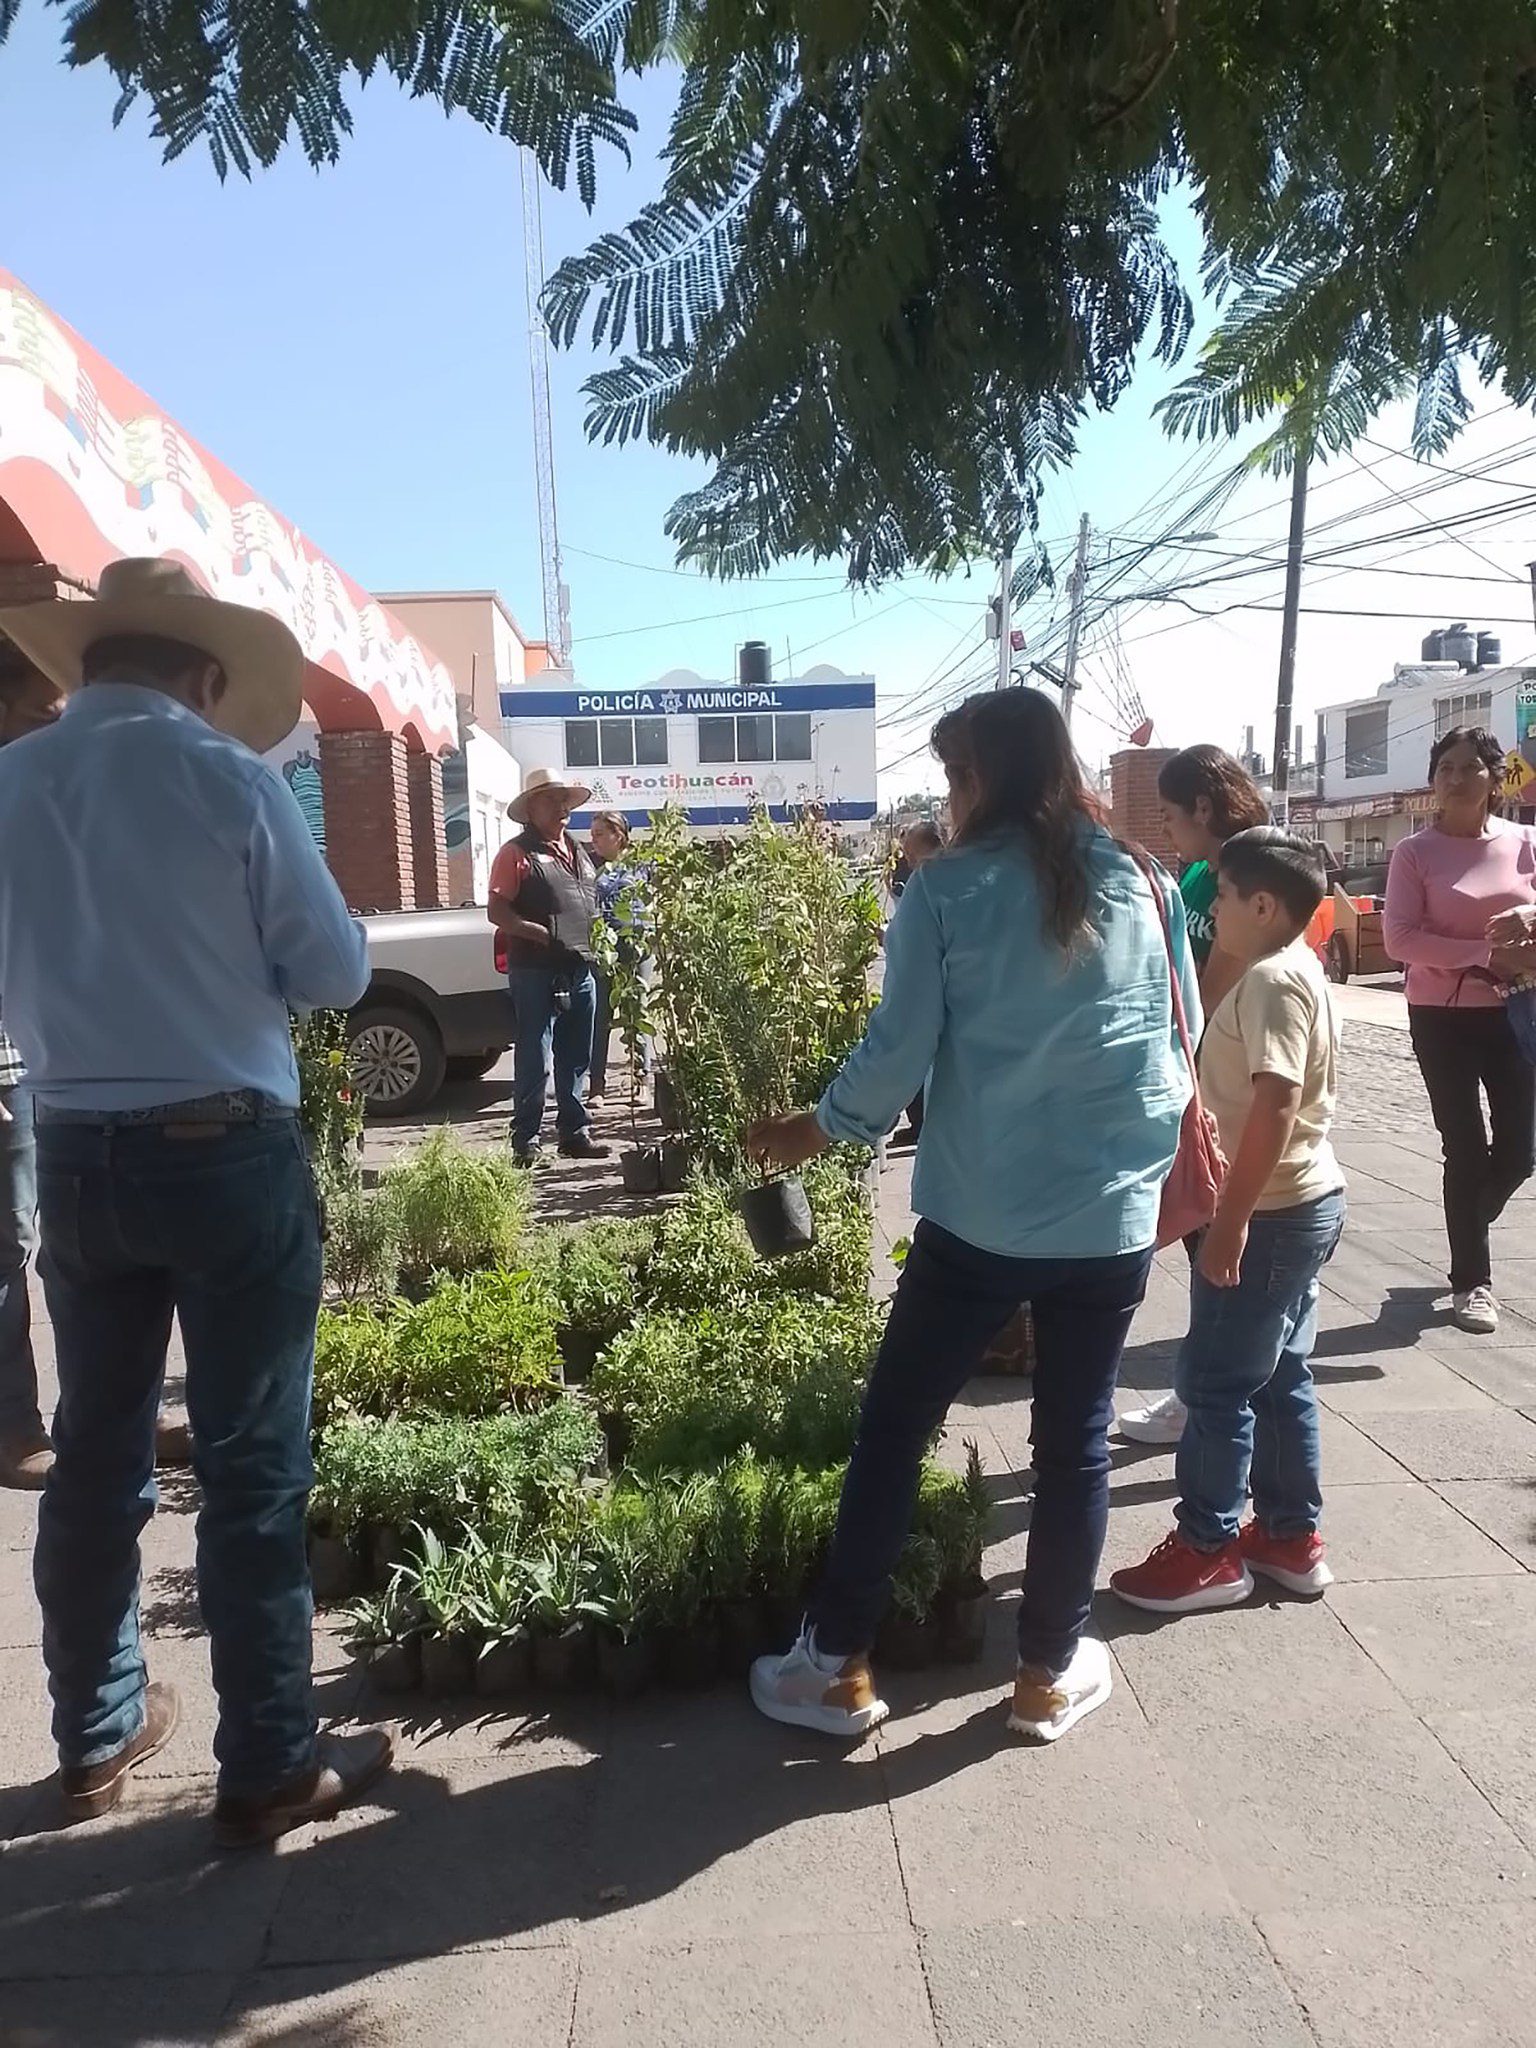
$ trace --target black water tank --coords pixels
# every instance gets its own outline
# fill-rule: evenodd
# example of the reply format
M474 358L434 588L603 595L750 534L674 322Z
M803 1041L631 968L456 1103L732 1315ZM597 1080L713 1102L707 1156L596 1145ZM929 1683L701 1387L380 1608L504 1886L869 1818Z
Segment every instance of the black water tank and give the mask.
M1475 663L1477 656L1477 640L1464 622L1459 622L1446 629L1442 636L1443 658L1447 661L1456 661L1461 667L1470 669Z
M741 688L760 689L767 688L771 682L771 656L768 644L760 641L749 641L741 645L738 658L738 675Z
M1442 659L1443 631L1435 630L1426 635L1421 642L1421 660L1428 662L1437 662Z
M1487 631L1480 631L1477 636L1477 660L1479 668L1496 668L1500 666L1502 658L1502 648L1500 635Z

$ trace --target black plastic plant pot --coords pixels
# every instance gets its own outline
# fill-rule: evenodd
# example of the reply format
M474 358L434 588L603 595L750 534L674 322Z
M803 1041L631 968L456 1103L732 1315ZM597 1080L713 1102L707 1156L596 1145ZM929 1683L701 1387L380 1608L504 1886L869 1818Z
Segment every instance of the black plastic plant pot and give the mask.
M565 1382L569 1385L583 1385L591 1374L602 1346L602 1339L593 1332L566 1327L560 1330L558 1337Z
M595 1658L593 1635L589 1625L578 1622L559 1632L536 1635L533 1640L533 1669L535 1682L542 1689L556 1693L574 1692L589 1684L594 1674Z
M753 1249L762 1258L773 1259L808 1248L815 1242L814 1221L804 1186L798 1176L791 1175L743 1190L737 1199Z
M607 1628L598 1631L596 1647L597 1680L604 1691L615 1699L632 1699L644 1691L654 1680L656 1660L654 1645L648 1638L636 1637L626 1640Z
M359 1557L352 1543L343 1538L311 1532L308 1541L309 1569L315 1602L324 1605L346 1600L357 1591L361 1574Z
M381 1695L406 1694L417 1690L421 1682L421 1640L415 1636L377 1646L370 1656L368 1667L369 1680L374 1690Z
M409 1561L411 1556L410 1544L404 1531L390 1523L374 1526L370 1534L369 1545L370 1566L373 1583L381 1587L388 1585L396 1566Z
M893 1613L886 1618L880 1629L875 1652L878 1662L896 1670L916 1670L926 1668L935 1661L940 1641L940 1631L932 1617L919 1621L907 1616Z
M487 1643L481 1650L474 1669L474 1692L480 1698L500 1698L527 1692L533 1683L533 1649L531 1637L526 1629L517 1628L502 1637Z
M721 1649L719 1633L712 1622L700 1620L683 1626L666 1627L657 1631L657 1652L662 1679L669 1687L685 1690L702 1690L715 1682L721 1671Z
M686 1185L691 1162L687 1146L679 1141L674 1139L664 1142L660 1149L660 1183L662 1192L675 1194L683 1191Z
M718 1628L721 1664L726 1675L739 1678L746 1675L756 1657L765 1652L765 1619L762 1605L754 1599L742 1598L725 1602L718 1611Z
M990 1596L985 1582L978 1577L963 1581L952 1595L943 1602L940 1614L940 1654L944 1663L969 1664L979 1662L983 1656Z
M473 1690L476 1655L474 1642L469 1638L459 1635L431 1635L422 1639L420 1651L422 1688L427 1694L435 1696L463 1695Z
M805 1601L804 1592L791 1595L774 1595L763 1603L763 1620L760 1650L763 1654L788 1652L798 1638L805 1616Z
M599 1419L607 1455L607 1462L611 1471L623 1466L633 1435L632 1424L626 1416L615 1414L603 1414Z
M661 1192L661 1148L656 1146L642 1146L623 1152L620 1162L622 1182L625 1191L634 1194L657 1193Z
M653 1099L655 1111L665 1131L672 1132L682 1128L681 1102L673 1079L666 1070L657 1067L653 1076Z

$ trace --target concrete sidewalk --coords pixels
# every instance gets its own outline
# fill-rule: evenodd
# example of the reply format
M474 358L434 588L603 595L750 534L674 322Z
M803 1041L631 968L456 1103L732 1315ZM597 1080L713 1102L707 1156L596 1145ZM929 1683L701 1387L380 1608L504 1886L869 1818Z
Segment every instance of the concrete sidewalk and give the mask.
M145 1595L156 1672L183 1685L188 1722L120 1815L71 1833L47 1833L49 1747L28 1566L33 1503L0 1495L0 1778L0 2042L7 2048L156 2048L216 2042L355 2048L604 2048L834 2040L890 2048L1233 2048L1373 2048L1395 2042L1521 2048L1533 2039L1536 1963L1536 1269L1529 1197L1500 1235L1499 1277L1511 1314L1496 1341L1465 1339L1444 1318L1435 1149L1402 1032L1347 1026L1342 1150L1352 1177L1353 1221L1328 1281L1321 1351L1329 1536L1339 1584L1323 1604L1275 1601L1156 1627L1104 1597L1099 1618L1119 1666L1114 1700L1055 1749L1029 1752L1004 1739L1001 1711L1028 1514L1028 1402L1010 1382L979 1383L947 1441L979 1440L999 1499L988 1660L975 1670L890 1678L897 1717L876 1743L847 1757L758 1721L736 1691L580 1708L551 1721L464 1718L417 1727L376 1802L256 1860L216 1861L207 1848L211 1696L191 1585L192 1501L177 1489L147 1534ZM1106 1571L1140 1556L1169 1526L1172 1456L1119 1449ZM1127 1362L1125 1400L1167 1384L1185 1309L1181 1259L1161 1265ZM320 1637L325 1711L370 1710L333 1637ZM886 1173L885 1236L905 1228L902 1166Z

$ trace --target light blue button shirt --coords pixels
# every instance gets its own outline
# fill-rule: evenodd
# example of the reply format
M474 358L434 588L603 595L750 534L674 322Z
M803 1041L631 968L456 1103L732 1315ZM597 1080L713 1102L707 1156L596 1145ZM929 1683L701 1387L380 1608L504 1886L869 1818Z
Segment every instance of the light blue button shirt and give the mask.
M286 1105L299 1102L287 1010L351 1006L370 978L363 929L350 917L290 789L261 759L158 690L101 681L76 692L56 724L0 751L0 1002L39 1103L72 1109L148 1107L238 1088L258 1090Z
M884 993L864 1039L826 1091L816 1115L831 1137L872 1145L886 1134L931 1073L911 1193L914 1211L981 1250L1022 1258L1097 1258L1143 1250L1155 1242L1159 1200L1192 1084L1175 1033L1167 955L1156 907L1144 875L1104 830L1088 834L1092 941L1069 963L1042 931L1036 871L1023 851L1000 843L951 850L926 861L905 889L887 932ZM1201 1024L1198 991L1177 890L1160 878L1191 1032L1197 1042Z

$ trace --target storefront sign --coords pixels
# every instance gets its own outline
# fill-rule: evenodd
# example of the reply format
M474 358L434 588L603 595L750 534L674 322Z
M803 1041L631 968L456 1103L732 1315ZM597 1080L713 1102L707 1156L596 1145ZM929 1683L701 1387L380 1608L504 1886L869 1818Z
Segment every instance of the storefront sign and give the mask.
M874 709L876 688L872 679L844 679L837 682L749 686L700 684L671 688L661 685L635 689L543 690L516 687L501 691L501 712L505 719L575 719L619 715L667 717L809 711Z

